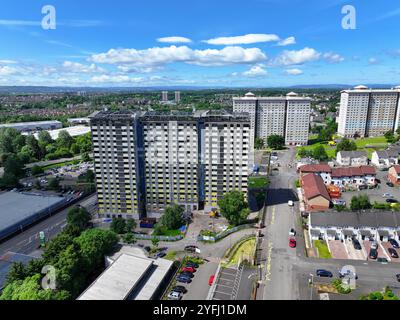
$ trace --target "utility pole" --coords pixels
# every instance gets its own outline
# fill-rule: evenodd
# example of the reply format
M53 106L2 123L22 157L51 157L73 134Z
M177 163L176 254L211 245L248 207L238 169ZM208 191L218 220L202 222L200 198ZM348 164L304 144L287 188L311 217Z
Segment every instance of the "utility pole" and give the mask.
M310 295L310 300L312 300L313 296L313 286L314 282L313 281L313 276L314 278L313 274L310 274L311 278L310 280L309 278L310 283L311 287L310 285L311 290Z

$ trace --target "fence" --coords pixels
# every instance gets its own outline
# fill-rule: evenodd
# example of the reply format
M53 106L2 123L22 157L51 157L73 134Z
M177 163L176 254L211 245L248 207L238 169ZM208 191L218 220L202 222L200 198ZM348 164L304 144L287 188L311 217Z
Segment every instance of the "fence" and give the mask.
M256 227L255 224L246 224L242 225L239 225L239 226L228 229L214 236L205 236L199 235L197 239L199 241L207 241L216 242L233 233L239 231L243 229L251 228L255 228Z
M134 234L134 238L138 240L151 240L155 238L160 241L178 241L183 239L184 237L183 235L171 236L156 236L144 234Z

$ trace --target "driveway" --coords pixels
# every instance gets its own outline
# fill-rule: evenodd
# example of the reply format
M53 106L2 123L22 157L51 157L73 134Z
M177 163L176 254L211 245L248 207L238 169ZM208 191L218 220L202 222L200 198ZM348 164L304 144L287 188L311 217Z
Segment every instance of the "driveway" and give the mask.
M367 251L366 251L362 241L361 240L360 244L362 248L361 250L357 250L355 249L351 240L352 239L346 239L344 243L347 249L349 259L356 260L367 260Z
M390 243L388 242L381 242L382 246L384 249L387 255L390 257L391 261L391 262L395 262L399 263L400 262L400 258L395 258L391 257L389 252L388 250L389 248L393 248L397 253L400 257L400 250L398 249L394 249Z
M346 251L345 245L339 240L328 240L329 244L330 252L332 256L332 258L337 259L348 259L348 255Z
M378 258L385 258L387 259L390 261L390 257L389 259L386 253L381 245L378 245ZM363 243L365 247L367 255L368 256L371 248L371 243L373 242L366 240L364 240ZM369 256L368 259L368 260L375 261L377 261L373 259L369 259Z

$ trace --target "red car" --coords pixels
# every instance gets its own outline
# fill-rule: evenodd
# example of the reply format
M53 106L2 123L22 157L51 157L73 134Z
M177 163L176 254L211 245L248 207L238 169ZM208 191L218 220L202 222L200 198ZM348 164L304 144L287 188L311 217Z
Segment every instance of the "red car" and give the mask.
M294 238L290 238L289 241L289 245L291 248L295 248L296 246L296 240Z
M215 275L211 275L209 279L209 282L208 283L210 287L212 285L214 281Z
M185 267L180 271L184 272L188 272L193 273L196 271L194 268L190 267Z

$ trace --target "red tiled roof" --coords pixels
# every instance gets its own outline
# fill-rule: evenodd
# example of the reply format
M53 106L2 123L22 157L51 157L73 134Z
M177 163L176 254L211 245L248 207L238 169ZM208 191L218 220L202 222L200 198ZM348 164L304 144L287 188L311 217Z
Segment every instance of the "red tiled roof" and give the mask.
M325 198L330 201L331 200L329 194L323 181L321 177L315 174L307 174L309 175L305 175L302 179L302 185L304 193L305 199L309 200L318 196L321 196Z
M361 166L359 167L353 167L337 168L333 168L332 170L331 177L345 177L360 176L369 175L367 174L375 175L376 173L375 168L374 168L370 166Z
M309 173L326 172L331 172L332 170L330 166L326 164L310 164L308 165L304 165L299 168L299 171L302 173Z
M399 174L400 174L400 165L394 165L393 168L394 168L396 173Z

